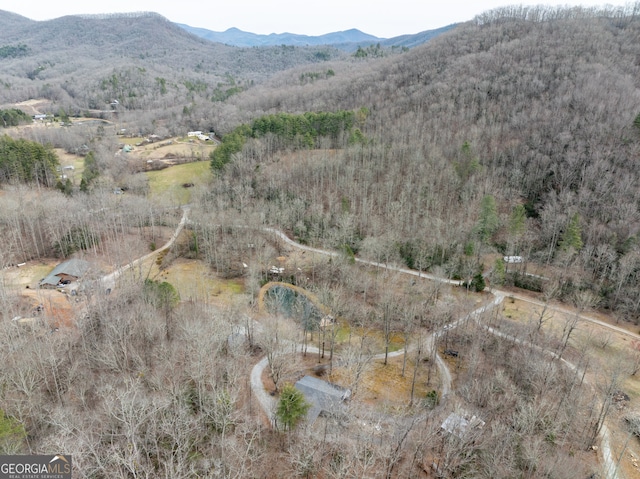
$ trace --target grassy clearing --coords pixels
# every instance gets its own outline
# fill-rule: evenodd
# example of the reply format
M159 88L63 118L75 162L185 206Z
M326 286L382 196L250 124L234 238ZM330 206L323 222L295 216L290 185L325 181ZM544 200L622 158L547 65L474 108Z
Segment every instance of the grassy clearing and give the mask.
M504 298L502 316L509 321L532 328L536 327L544 306L542 306L511 298ZM541 329L547 336L561 338L563 327L566 321L572 319L567 313L549 307L544 314L543 324ZM586 323L582 320L579 324Z
M3 271L3 277L4 282L6 287L24 289L27 285L31 288L35 288L41 279L51 272L52 270L58 263L54 261L44 263L30 263L21 267L13 267Z
M211 153L215 148L215 144L209 142L205 143L201 142L187 142L167 141L144 145L136 148L136 154L145 159L153 158L157 159L168 158L182 158L199 159L203 161L207 161Z
M143 141L144 141L144 138L140 137L119 137L119 139L120 143L125 144L132 146L134 146L138 144Z
M73 166L74 170L63 170L62 174L67 175L74 185L79 185L82 177L82 173L84 169L84 156L80 156L67 153L64 149L56 148L54 150L59 159L60 165L62 167L69 166Z
M190 189L183 186L184 184L203 185L212 180L212 175L209 161L201 161L173 166L162 170L147 172L146 174L149 181L149 185L152 196L159 197L163 196L175 200L181 204L186 204L190 202L191 194Z
M523 321L525 322L537 314L537 306L507 297L503 302L503 315L507 318L517 321Z
M239 294L243 294L245 290L244 285L240 280L227 280L221 279L205 265L201 262L196 260L178 259L174 261L165 269L161 269L153 257L144 264L132 274L140 273L143 277L158 281L166 281L173 285L178 291L182 301L192 301L215 302L221 304L230 304L233 297Z
M412 357L408 359L404 378L401 374L403 360L401 356L390 360L386 366L380 360L372 361L364 375L357 389L356 398L370 405L374 405L382 409L387 409L401 408L409 404L411 397L411 387L415 364ZM414 404L418 404L426 398L428 392L439 389L439 381L436 368L433 368L431 376L429 379L429 363L422 361L417 372L414 395ZM335 368L330 380L339 384L349 384L349 373L343 368Z

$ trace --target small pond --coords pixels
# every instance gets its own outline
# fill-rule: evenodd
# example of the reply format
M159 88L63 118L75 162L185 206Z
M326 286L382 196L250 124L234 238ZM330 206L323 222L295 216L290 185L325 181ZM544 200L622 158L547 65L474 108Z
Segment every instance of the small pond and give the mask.
M274 284L268 285L264 297L264 304L266 309L273 314L280 314L286 317L300 321L305 330L313 331L317 329L324 314L319 309L304 293L302 290L282 284Z

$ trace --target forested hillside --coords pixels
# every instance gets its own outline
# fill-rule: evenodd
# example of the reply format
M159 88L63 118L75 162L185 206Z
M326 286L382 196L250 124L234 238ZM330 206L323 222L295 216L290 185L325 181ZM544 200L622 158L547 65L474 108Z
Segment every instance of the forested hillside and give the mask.
M121 121L139 122L146 130L148 121L162 122L168 130L210 128L211 110L218 109L220 101L267 78L276 72L302 64L318 64L347 55L329 46L301 47L282 46L259 48L237 48L207 41L189 33L158 14L150 13L77 16L67 16L47 21L35 22L8 12L0 12L0 25L6 24L8 28L0 28L0 104L10 104L34 98L46 99L53 102L46 113L57 114L61 109L75 115L103 116L109 119L116 109ZM118 101L118 109L113 107L114 100Z
M286 228L302 240L335 247L347 242L354 251L369 257L409 263L427 269L441 265L452 277L464 276L482 252L524 255L532 261L557 267L558 294L568 299L574 290L591 289L602 299L600 304L635 322L640 312L638 280L638 224L640 129L640 70L640 20L633 11L553 10L541 7L504 9L490 12L403 55L335 70L339 74L325 81L301 85L297 73L283 74L269 86L259 87L228 101L242 112L288 112L367 108L371 113L362 127L367 143L355 148L300 156L284 165L255 169L277 159L265 141L256 141L239 156L218 196L231 209L237 202L223 193L240 186L256 211L267 211L267 220ZM579 241L570 248L566 238L572 224L579 229ZM497 216L492 227L479 233L484 214ZM494 205L487 214L481 206L488 197ZM515 220L523 207L527 219Z

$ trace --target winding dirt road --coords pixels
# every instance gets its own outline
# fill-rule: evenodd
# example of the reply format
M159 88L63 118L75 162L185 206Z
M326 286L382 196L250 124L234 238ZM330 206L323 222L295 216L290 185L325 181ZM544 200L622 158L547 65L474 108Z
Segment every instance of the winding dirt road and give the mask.
M104 291L110 291L115 289L117 279L126 271L142 263L148 259L158 255L162 252L171 248L184 228L188 221L188 214L190 210L189 206L182 206L183 214L179 223L171 238L161 247L133 261L118 268L112 272L102 277L100 281Z

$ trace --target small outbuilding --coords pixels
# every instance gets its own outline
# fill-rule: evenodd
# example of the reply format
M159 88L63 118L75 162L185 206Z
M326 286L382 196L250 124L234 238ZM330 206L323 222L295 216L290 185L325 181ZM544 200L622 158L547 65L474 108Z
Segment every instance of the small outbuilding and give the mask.
M459 438L463 438L467 433L468 431L480 429L485 425L485 422L481 420L474 415L470 418L467 416L452 412L441 425L441 430L446 432Z
M40 281L40 287L45 288L55 288L60 285L64 285L78 280L89 270L90 264L86 261L79 259L71 259L64 262L55 267L52 272Z
M312 424L320 414L333 415L339 415L344 412L345 407L344 402L352 396L350 390L317 378L310 376L305 376L295 383L295 388L302 392L306 400L311 406L307 414L306 419L309 424Z
M522 263L525 259L521 256L503 256L503 261L508 264L515 264Z

